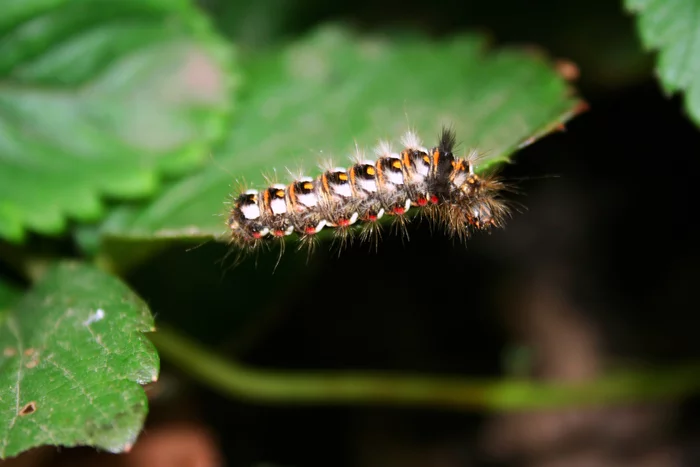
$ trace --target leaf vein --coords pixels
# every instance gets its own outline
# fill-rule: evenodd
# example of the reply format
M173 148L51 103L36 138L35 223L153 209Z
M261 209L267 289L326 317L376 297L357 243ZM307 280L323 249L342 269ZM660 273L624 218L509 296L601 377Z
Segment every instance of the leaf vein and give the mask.
M19 415L20 409L21 383L23 376L23 370L22 357L24 353L24 345L15 317L11 315L7 317L7 324L10 331L17 341L18 366L15 390L15 413L10 422L8 428L7 433L3 440L3 444L0 456L4 457L9 439L10 433L16 422Z
M48 362L59 370L64 376L67 379L73 384L73 388L78 389L87 400L89 402L90 406L95 408L102 418L106 420L110 420L110 417L102 410L98 404L95 404L93 397L89 393L75 376L72 372L52 359L48 359Z

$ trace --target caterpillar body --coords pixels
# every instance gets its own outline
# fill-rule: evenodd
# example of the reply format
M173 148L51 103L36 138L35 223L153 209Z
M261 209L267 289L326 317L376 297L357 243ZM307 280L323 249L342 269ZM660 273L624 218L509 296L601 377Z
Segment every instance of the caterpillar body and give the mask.
M497 177L476 175L475 169L479 156L474 150L465 158L457 158L453 153L456 142L455 132L443 127L436 145L430 149L425 148L416 134L409 130L401 140L403 148L399 153L393 152L389 143L381 141L376 150L376 161L365 159L359 150L350 168L328 167L317 177L300 177L286 185L276 183L261 191L250 189L244 191L234 198L227 222L231 243L245 250L254 249L297 232L302 244L313 246L316 235L325 228L334 228L337 237L344 241L358 231L362 239L378 240L380 229L379 220L385 216L392 216L399 229L405 227L409 210L417 208L434 224L443 227L449 235L464 239L473 232L501 226L510 211L500 195L505 186Z

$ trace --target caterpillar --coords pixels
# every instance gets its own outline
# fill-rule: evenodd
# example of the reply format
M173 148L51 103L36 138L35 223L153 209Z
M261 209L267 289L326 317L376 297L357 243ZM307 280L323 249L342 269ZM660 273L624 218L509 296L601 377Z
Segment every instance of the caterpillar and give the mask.
M312 250L317 235L325 228L334 229L336 237L345 242L358 232L361 239L376 243L380 235L380 218L391 216L398 230L405 230L409 211L416 207L433 225L443 227L448 234L464 240L474 231L482 231L501 226L510 212L501 194L505 187L504 182L492 175L477 175L475 169L480 157L476 151L472 151L464 158L455 157L456 134L451 128L443 127L439 135L437 144L431 149L424 148L416 132L408 131L401 139L403 150L394 153L389 142L381 141L375 149L376 160L368 160L358 148L350 168L327 166L316 178L306 176L298 177L289 184L272 183L262 191L251 189L244 190L234 198L227 220L231 243L243 250L253 250L296 233L302 245L308 245Z

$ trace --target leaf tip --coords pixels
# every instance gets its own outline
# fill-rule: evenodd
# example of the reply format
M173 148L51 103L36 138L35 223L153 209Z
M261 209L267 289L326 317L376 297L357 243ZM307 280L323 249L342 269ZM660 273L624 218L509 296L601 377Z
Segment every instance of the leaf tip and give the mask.
M587 101L580 99L574 108L573 112L573 116L577 116L590 110L590 105Z

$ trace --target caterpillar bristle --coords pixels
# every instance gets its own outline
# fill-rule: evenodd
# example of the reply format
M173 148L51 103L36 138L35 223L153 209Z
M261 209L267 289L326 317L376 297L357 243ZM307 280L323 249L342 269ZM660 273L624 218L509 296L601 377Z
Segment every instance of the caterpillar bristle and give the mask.
M392 150L392 144L388 141L384 140L380 140L374 150L375 155L379 158L382 157L391 157L396 155Z
M440 151L448 153L452 153L456 145L456 135L455 131L451 128L443 127L440 134L439 138L439 142L437 146Z
M452 128L443 127L433 148L426 150L416 132L408 131L401 138L402 150L397 154L389 141L380 141L374 149L376 160L367 159L364 151L356 142L350 168L339 167L330 160L321 165L321 174L314 178L287 170L294 179L286 186L277 181L276 172L265 177L268 187L259 191L242 186L239 194L233 196L227 223L230 234L229 243L243 255L270 246L276 238L282 255L286 238L296 232L299 239L298 250L306 249L308 259L318 244L318 235L324 228L334 229L333 244L342 252L355 238L377 250L381 236L383 217L391 217L391 232L408 240L409 211L418 211L429 223L432 229L439 226L449 235L461 241L468 239L472 233L502 227L511 210L500 195L511 188L494 174L478 175L476 169L484 154L472 149L463 157L455 157L456 133Z
M306 256L307 264L311 257L314 253L318 245L319 241L318 237L314 233L314 235L301 234L299 238L299 243L296 251L306 250Z
M362 225L359 235L359 240L363 243L368 244L370 250L378 251L379 243L382 238L382 226L377 219L371 222L367 222Z
M414 131L410 130L403 135L401 139L401 143L406 149L413 150L420 150L427 153L427 149L422 146L422 142L418 135Z

